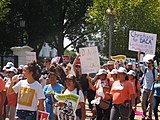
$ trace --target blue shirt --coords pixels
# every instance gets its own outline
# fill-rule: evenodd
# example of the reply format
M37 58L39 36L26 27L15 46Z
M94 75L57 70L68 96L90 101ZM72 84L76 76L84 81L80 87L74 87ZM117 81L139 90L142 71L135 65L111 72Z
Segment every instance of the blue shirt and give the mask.
M43 90L43 91L45 95L45 99L46 97L45 102L46 108L46 112L50 113L50 117L53 116L54 116L53 112L52 103L53 105L51 95L53 96L54 100L54 102L58 102L57 101L54 97L54 94L57 93L61 93L62 88L63 90L63 85L59 84L58 82L56 85L52 87L52 91L51 88L51 84L46 85Z
M147 67L147 70L145 74L143 85L143 88L146 89L150 90L152 85L154 81L153 72L153 68L149 69ZM155 72L155 80L157 80L157 73L158 75L156 68L154 74Z
M160 97L160 81L156 82L152 85L151 91L152 90L154 92L154 96Z

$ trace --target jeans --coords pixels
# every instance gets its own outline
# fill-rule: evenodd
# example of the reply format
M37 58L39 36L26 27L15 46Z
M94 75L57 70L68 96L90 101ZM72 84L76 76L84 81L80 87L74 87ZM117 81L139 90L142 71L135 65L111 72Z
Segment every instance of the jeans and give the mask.
M121 107L124 105L118 104L120 105L113 104L111 109L110 120L119 120L119 116L120 118L120 120L128 120L130 115L131 109L130 107Z
M22 110L17 110L17 115L20 120L36 120L36 111L32 111Z
M144 89L142 93L142 107L143 115L146 116L147 109L148 103L147 101L150 93L150 90L148 90ZM152 102L150 102L149 111L149 116L151 117L152 116L153 104L153 96L150 101Z
M158 106L160 102L160 97L156 96L154 96L154 103L153 107L154 111L155 120L158 120Z

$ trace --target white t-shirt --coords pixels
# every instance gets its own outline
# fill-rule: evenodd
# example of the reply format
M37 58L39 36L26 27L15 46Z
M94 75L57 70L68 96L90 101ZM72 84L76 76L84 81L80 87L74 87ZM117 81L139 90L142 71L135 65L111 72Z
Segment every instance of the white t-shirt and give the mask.
M65 94L73 94L77 95L77 89L76 87L73 91L69 91L67 88L64 93ZM77 103L81 102L84 102L84 96L81 90L79 90L79 102ZM80 108L80 105L78 104L77 110L78 109Z
M22 80L18 82L15 86L12 87L16 94L17 93L18 93L17 108L19 110L23 110L36 111L37 109L38 100L41 99L45 99L45 98L42 88L41 84L36 81L30 84L27 82L27 78L26 80Z

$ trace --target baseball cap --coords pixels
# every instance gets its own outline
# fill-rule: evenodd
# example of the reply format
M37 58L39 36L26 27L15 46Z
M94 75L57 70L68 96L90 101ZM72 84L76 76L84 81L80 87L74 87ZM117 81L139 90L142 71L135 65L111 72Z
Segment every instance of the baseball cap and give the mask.
M6 70L9 72L12 72L16 74L17 74L18 70L14 67L12 67Z
M18 69L23 69L24 65L19 65Z
M132 63L130 62L126 65L132 65Z
M72 80L76 80L76 77L74 75L70 74L69 73L66 77L66 81L67 79Z
M108 72L104 69L99 69L98 73L96 75L108 74L106 73Z
M135 76L135 74L136 76L135 71L131 70L126 74L131 75Z
M120 67L117 72L122 73L123 73L127 74L127 70L123 67Z
M112 74L117 74L117 69L111 69L113 70L109 73Z
M4 66L8 67L6 68L10 67L14 67L14 64L11 62L6 62L8 63Z

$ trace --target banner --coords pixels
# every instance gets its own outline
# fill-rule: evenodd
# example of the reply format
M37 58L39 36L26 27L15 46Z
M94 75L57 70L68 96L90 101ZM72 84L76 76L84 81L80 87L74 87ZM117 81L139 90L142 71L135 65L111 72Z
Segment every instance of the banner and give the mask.
M70 56L64 55L62 56L63 62L64 63L66 63L71 61L70 58Z
M61 107L58 107L57 112L58 120L76 120L76 110L79 103L79 96L74 94L57 94L56 92L55 97L58 101L58 102L62 102L65 104Z
M123 62L126 58L126 56L124 55L117 55L115 56L111 56L111 59L114 60L123 60Z
M52 64L54 63L58 64L60 60L61 57L55 56L57 57L52 58L51 63Z
M100 68L100 62L99 55L97 47L84 47L86 48L81 48L79 49L80 55L80 59L82 74L95 73L97 73Z
M48 112L38 110L37 112L37 116L36 120L49 120L49 113L46 113Z
M155 55L156 43L157 38L157 34L154 34L142 32L134 31L130 30L129 33L129 42L128 46L129 50L134 51L140 51L146 53L144 54L148 54Z
M27 52L26 50L25 54L26 58L26 64L30 63L34 61L37 61L36 56L36 52Z

